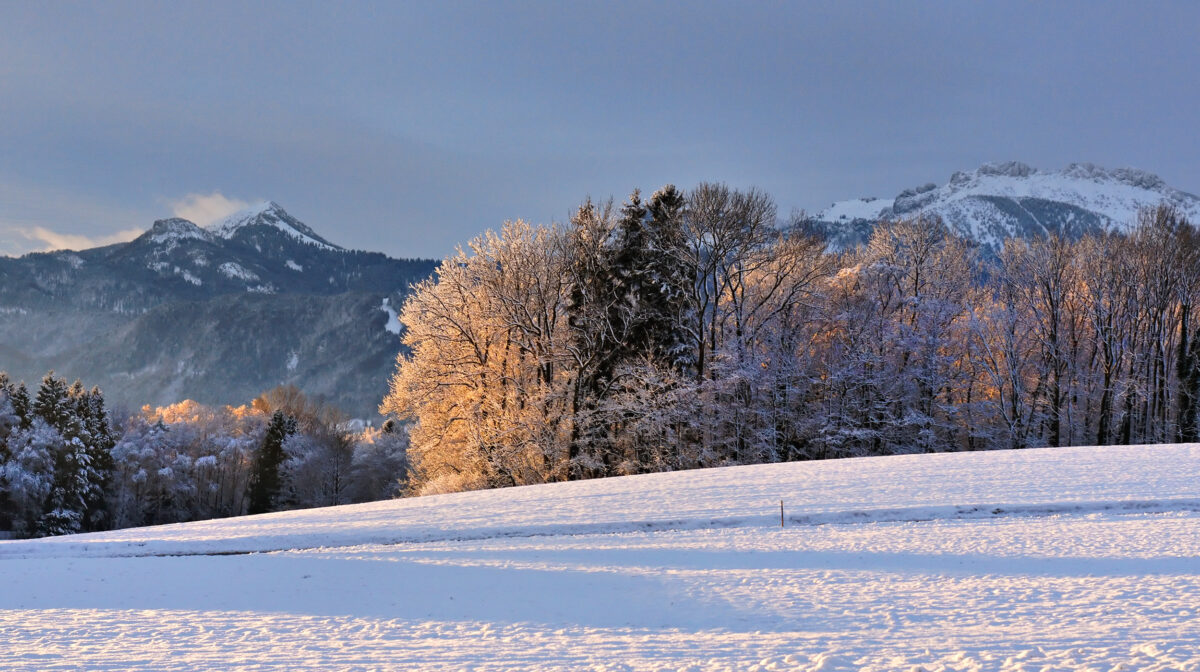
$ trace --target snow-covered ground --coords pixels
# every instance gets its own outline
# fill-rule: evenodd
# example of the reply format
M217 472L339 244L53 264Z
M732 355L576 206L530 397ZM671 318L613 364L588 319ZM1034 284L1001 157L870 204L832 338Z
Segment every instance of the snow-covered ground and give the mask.
M1200 670L1200 445L1040 450L896 457L730 468L462 494L33 541L0 542L0 670L91 669L529 669ZM784 502L787 527L780 528L779 500Z

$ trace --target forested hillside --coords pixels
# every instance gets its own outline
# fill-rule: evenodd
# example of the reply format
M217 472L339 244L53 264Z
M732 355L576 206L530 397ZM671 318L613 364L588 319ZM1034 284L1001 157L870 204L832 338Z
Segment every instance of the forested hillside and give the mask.
M214 405L238 404L277 384L294 384L358 417L371 418L386 388L385 375L401 346L394 314L410 284L429 276L435 264L432 260L394 259L378 253L347 250L332 244L272 202L236 214L208 229L181 218L161 220L131 242L90 249L0 257L0 368L18 380L37 381L48 369L101 386L112 406L132 413L145 404L166 406L188 398Z

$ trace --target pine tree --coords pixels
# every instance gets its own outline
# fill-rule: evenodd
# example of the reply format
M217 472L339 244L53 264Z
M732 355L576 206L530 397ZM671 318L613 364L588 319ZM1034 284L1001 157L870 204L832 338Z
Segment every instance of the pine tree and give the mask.
M22 428L10 435L8 444L12 454L8 461L0 465L0 490L3 494L3 510L0 515L12 531L21 536L34 536L39 533L40 521L47 509L47 504L54 483L56 457L62 450L64 441L58 431L39 418L35 418L27 428Z
M111 470L111 448L113 443L99 391L86 392L79 380L68 388L65 381L49 372L44 378L32 406L33 415L55 430L61 439L53 453L53 469L52 486L43 507L44 512L36 526L40 535L68 534L98 527L103 517L105 483Z
M575 371L571 387L568 413L572 419L567 449L568 465L566 477L571 480L602 475L602 464L596 457L607 450L606 429L596 418L596 403L605 393L612 381L620 343L625 335L616 330L623 321L614 322L613 315L620 310L621 301L613 268L610 261L618 228L611 214L611 202L599 207L589 199L573 214L567 235L565 269L570 281L566 311L572 360L569 366Z
M90 467L88 484L84 498L85 506L83 524L85 530L99 530L107 523L107 508L105 494L110 487L114 466L112 451L116 441L105 407L102 393L97 386L86 392L80 387L72 389L72 401L81 425L81 432Z
M650 241L649 252L645 259L647 281L644 287L645 316L650 343L650 354L656 363L681 372L693 368L696 363L686 326L695 313L691 298L691 288L695 280L696 270L687 251L687 243L683 220L686 201L682 193L673 185L667 185L653 194L647 205L649 218L647 223Z
M27 429L31 426L33 416L29 394L24 382L20 382L14 387L11 394L11 402L15 413L19 419L19 426L23 429Z
M635 190L621 211L614 248L609 261L619 299L610 310L609 319L615 326L612 332L625 335L622 341L612 344L618 353L615 359L619 361L631 359L638 354L647 352L650 342L650 326L645 318L647 296L652 290L654 279L650 272L651 243L647 223L649 212L641 200L639 191Z
M0 380L0 465L8 460L11 455L8 445L8 437L19 428L20 420L14 409L11 399L12 391L6 380Z
M255 456L249 487L249 503L247 513L252 514L265 513L276 509L282 488L280 467L287 458L283 446L286 439L297 432L297 424L295 418L276 410L269 423L263 441Z
M64 379L55 377L54 372L50 370L43 378L32 406L33 413L44 420L47 424L57 429L65 435L65 431L71 423L72 414L68 399L68 388Z

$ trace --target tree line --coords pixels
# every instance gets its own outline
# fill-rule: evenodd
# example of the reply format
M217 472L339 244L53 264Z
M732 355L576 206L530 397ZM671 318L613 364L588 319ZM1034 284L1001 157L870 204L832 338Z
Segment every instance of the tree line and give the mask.
M44 536L214 518L375 500L399 496L407 473L407 434L390 423L379 429L350 426L334 408L307 398L293 386L275 388L242 407L210 407L190 400L165 407L144 407L140 414L114 423L105 407L102 392L47 374L34 394L0 372L0 531L19 537Z
M636 191L623 206L586 201L564 225L534 226L517 220L475 239L440 264L435 276L415 286L401 312L408 352L401 355L380 411L410 423L411 490L431 493L723 465L919 452L1196 440L1200 390L1200 343L1196 300L1200 287L1200 238L1195 227L1166 206L1142 212L1128 232L1009 240L996 255L952 234L935 218L881 222L865 245L832 252L799 215L780 227L774 201L764 192L703 183L687 193L668 185L644 201Z

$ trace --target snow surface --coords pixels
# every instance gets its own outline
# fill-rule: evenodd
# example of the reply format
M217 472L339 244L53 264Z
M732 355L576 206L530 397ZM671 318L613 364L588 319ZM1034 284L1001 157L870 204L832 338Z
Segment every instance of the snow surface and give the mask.
M292 270L299 272L303 272L303 266L291 259L287 259L285 263L286 267Z
M819 213L816 218L821 221L834 222L854 221L859 219L876 220L888 215L895 199L865 198L836 202L829 207Z
M50 539L0 542L0 572L10 578L0 598L0 669L295 669L1090 670L1200 670L1200 445L1177 445L924 455L726 468L458 494ZM784 500L787 527L780 528L779 500Z
M178 218L169 219L156 221L146 235L151 243L165 247L168 251L176 246L182 241L190 239L203 240L211 240L211 234L189 220Z
M380 309L385 312L388 316L384 326L386 332L398 335L401 333L401 327L396 310L390 306L389 297L383 297Z
M318 239L306 232L299 229L288 221L295 222L280 206L272 201L264 201L231 215L212 225L211 230L223 238L229 239L241 228L252 225L262 225L271 226L300 242L329 250L341 249ZM300 227L308 228L296 222Z
M247 281L255 281L259 280L259 276L253 272L234 262L227 262L221 264L218 268L220 273L231 279L239 279Z

